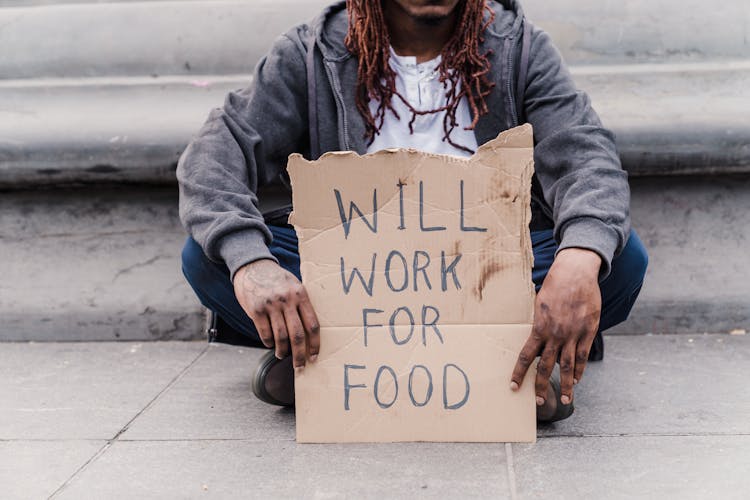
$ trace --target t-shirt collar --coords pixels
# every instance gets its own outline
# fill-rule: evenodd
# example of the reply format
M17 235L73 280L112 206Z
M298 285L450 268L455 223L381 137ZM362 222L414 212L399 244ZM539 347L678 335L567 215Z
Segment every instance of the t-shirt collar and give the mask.
M435 71L442 59L441 55L439 55L435 58L418 64L416 56L402 56L397 54L391 45L390 50L390 61L395 67L403 71L408 71L416 73L429 73Z

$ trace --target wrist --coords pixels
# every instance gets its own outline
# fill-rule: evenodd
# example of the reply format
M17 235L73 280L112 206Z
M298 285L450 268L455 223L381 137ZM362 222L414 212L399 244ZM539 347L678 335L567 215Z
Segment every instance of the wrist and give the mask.
M241 278L243 276L254 269L258 269L270 265L277 265L276 261L271 259L266 258L262 258L250 262L239 267L236 272L234 276L234 281Z
M597 280L603 263L601 256L598 253L588 249L574 247L570 247L562 250L557 253L554 263L559 265L564 263L576 268L577 272L581 273L585 276L590 276Z

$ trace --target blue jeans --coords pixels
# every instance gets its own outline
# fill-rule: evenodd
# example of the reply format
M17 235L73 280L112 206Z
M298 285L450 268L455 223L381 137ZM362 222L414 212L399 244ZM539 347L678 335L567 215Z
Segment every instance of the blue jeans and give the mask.
M212 262L204 254L201 248L192 238L188 238L182 253L182 270L187 280L203 305L218 314L224 328L229 328L241 338L245 337L250 345L262 346L257 332L252 322L237 301L227 267L221 263ZM625 248L613 261L611 273L600 285L602 300L602 310L599 330L590 354L591 360L600 360L603 355L603 343L601 332L623 322L628 316L641 289L648 262L647 252L637 234L633 231ZM278 226L269 226L274 238L269 249L282 266L300 278L300 262L297 239L293 228ZM541 286L552 264L557 247L551 230L531 232L534 260L532 278L538 291Z

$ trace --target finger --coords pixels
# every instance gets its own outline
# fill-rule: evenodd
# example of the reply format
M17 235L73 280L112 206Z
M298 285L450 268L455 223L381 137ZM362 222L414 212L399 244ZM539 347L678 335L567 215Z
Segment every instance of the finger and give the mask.
M237 299L240 305L252 323L256 330L261 341L265 347L270 348L274 347L274 342L273 333L267 312L261 301L257 301L254 305L245 303L244 297L241 295L237 295Z
M289 352L289 345L288 334L285 319L280 309L274 309L269 312L270 323L272 328L275 341L275 354L278 359L283 359Z
M511 389L515 391L520 388L527 372L533 361L536 357L541 346L541 341L537 334L532 333L532 334L527 340L524 346L518 356L517 361L512 374L511 381Z
M269 318L265 311L255 315L252 319L255 327L264 346L271 349L274 345L274 339L273 332Z
M569 342L563 347L559 361L560 369L561 404L568 405L573 399L574 372L575 362L576 345L575 342Z
M540 360L537 366L537 372L535 384L535 388L537 403L540 406L544 404L547 398L549 379L553 371L559 348L549 341L545 347Z
M307 344L310 360L314 362L319 354L320 346L320 328L317 316L309 300L306 297L299 303L298 310L307 334Z
M576 347L575 355L574 384L579 383L584 373L588 360L590 348L593 341L593 339L581 339Z
M305 331L303 325L296 307L292 306L284 309L284 316L291 346L292 359L294 368L300 368L305 366L306 360L306 340Z

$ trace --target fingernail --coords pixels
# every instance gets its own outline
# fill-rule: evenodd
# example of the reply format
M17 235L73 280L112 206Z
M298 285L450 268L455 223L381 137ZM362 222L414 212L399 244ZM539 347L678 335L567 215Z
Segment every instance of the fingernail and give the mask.
M537 396L536 398L536 402L537 406L542 406L546 403L545 402L544 398Z
M566 405L570 404L570 399L567 395L563 395L561 398L561 400L562 404Z
M275 353L275 357L280 360L281 360L284 358L281 356L277 353Z
M310 356L310 361L312 362L316 362L318 358L318 355L316 354Z
M510 385L510 389L513 391L517 391L519 389L519 385L514 381L512 381Z
M295 366L294 370L296 374L300 374L304 369L304 365L296 367Z
M575 386L576 385L578 384L578 380L574 378L573 382Z

